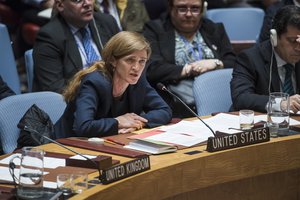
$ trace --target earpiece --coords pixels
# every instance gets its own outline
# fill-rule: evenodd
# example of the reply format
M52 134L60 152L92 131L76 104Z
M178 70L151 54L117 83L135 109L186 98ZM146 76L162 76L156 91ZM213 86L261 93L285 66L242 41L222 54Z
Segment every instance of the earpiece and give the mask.
M277 45L277 31L275 29L271 29L270 32L270 40L273 47L276 47Z
M207 1L204 1L203 6L203 10L202 15L205 16L207 11L208 4Z

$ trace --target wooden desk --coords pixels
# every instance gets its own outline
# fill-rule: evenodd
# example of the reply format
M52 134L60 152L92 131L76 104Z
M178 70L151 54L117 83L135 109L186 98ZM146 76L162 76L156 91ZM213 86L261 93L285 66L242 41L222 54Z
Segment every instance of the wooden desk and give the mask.
M71 200L92 199L103 199L107 200L112 199L141 199L145 200L160 199L222 199L238 200L245 199L268 199L283 200L281 199L295 200L300 198L300 135L291 136L272 139L268 142L214 153L209 153L205 151L206 146L197 147L178 151L174 153L150 157L151 163L151 170L136 175L108 185L98 185L90 189L79 195L74 196ZM49 144L42 147L46 150L64 153L70 153L55 144ZM188 155L184 153L194 150L199 150L204 152L194 155ZM114 159L119 159L122 163L131 159L118 156L113 156ZM83 153L92 153L94 151L75 149Z

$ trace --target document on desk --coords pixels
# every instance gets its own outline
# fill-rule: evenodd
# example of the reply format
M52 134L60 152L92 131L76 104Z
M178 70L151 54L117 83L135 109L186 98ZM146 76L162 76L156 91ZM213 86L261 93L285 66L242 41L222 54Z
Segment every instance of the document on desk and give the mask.
M13 182L13 179L9 171L9 168L8 167L4 167L0 166L0 171L1 177L0 175L0 180L3 181ZM56 188L57 186L56 182L46 181L44 179L43 183L43 187L50 188ZM17 169L14 169L14 173L16 177L19 177L19 171L21 170ZM44 171L43 175L49 174L49 172L46 172Z
M154 135L145 137L147 139L165 142L184 146L189 147L206 141L210 137L214 136L210 130L200 120L196 119L197 120L187 121L183 120L174 125L163 126L156 130L161 131L162 132ZM233 129L240 129L239 120L239 116L231 114L224 113L220 113L215 116L202 120L211 127L214 132L218 131L230 134L241 132L242 131ZM256 115L254 118L254 123L263 121L267 121L267 115ZM290 119L290 125L296 125L300 124L300 122L294 119ZM138 136L141 137L141 135Z
M44 168L50 168L54 169L60 166L66 166L66 162L65 159L50 157L44 157ZM11 159L16 156L21 156L20 152L15 154L13 154L1 160L0 159L0 164L4 164L8 165ZM20 165L20 159L15 159L14 162L16 165Z

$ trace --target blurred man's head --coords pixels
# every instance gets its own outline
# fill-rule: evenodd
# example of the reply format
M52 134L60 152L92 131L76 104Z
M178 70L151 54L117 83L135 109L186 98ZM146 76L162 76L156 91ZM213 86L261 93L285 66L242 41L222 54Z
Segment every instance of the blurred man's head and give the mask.
M277 34L277 45L275 48L275 50L282 59L289 63L295 63L300 61L300 43L298 38L300 38L300 8L293 5L289 5L291 6L286 6L282 8L278 11L274 17L272 27L272 29L275 29Z
M93 18L94 6L94 0L56 0L55 3L55 7L60 15L63 16L66 21L72 25L79 28L86 26Z

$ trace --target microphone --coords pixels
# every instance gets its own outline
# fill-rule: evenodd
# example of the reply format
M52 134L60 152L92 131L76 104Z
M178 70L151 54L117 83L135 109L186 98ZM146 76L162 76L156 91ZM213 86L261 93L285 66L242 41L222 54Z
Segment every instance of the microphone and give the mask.
M36 130L28 127L29 126L23 125L18 124L18 128L22 129L31 133L34 133L42 137L47 140L60 146L63 148L68 150L84 158L95 165L98 170L99 174L99 178L100 182L101 182L100 178L101 174L100 168L98 163L95 162L95 161L80 153L62 144L44 135L43 135Z
M164 91L170 94L170 95L174 97L182 103L180 104L183 104L189 111L191 113L201 121L209 130L213 133L214 137L217 137L215 133L210 126L203 121L187 104L180 98L172 92L171 91L167 89L165 85L161 83L159 83L156 85L159 90Z

